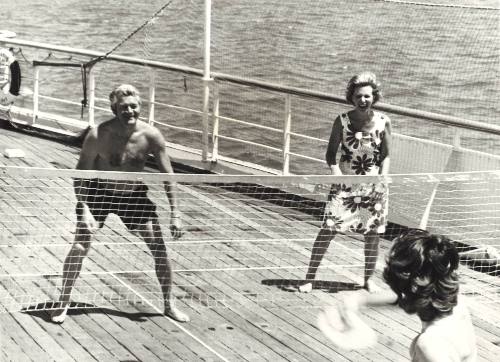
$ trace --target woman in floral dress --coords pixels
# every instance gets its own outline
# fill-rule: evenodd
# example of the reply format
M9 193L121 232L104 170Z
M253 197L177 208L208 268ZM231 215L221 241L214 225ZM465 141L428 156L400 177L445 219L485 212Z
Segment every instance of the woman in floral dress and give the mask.
M372 109L372 105L380 99L380 91L374 73L364 72L351 78L347 85L346 100L355 107L348 112L340 115L334 121L326 155L326 160L334 175L370 175L387 174L389 169L389 157L391 126L389 117ZM364 288L373 292L378 288L370 279L374 271L378 255L379 233L384 233L387 220L388 191L383 183L352 184L354 185L336 184L332 186L325 209L323 224L314 243L306 277L306 283L298 288L302 293L311 291L316 272L330 243L338 232L354 232L363 234L365 239L365 261ZM337 154L340 145L340 158L337 164Z

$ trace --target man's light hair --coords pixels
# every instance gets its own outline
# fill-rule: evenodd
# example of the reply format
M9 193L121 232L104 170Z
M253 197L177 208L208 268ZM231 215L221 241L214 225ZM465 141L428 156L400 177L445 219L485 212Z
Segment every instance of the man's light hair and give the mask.
M116 115L116 104L120 98L128 96L133 96L137 98L140 106L142 103L142 101L140 96L140 92L133 86L129 84L122 84L117 87L109 94L110 104L111 109L114 115L115 113Z

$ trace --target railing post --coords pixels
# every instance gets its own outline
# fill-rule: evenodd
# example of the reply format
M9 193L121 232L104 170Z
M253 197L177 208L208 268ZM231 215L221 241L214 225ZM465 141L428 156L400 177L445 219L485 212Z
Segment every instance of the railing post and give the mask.
M215 81L213 84L213 111L212 120L213 124L212 139L212 159L211 157L212 162L217 162L218 156L219 122L219 105L220 101L219 94L219 86Z
M37 120L38 116L39 106L39 73L40 71L39 66L34 66L34 75L33 96L33 115L32 124L35 124Z
M148 122L151 126L152 125L154 124L155 116L155 85L156 75L155 71L151 68L149 70L149 77L150 75L149 84L149 88L148 109Z
M208 126L209 110L210 84L212 80L210 72L210 52L211 30L211 0L205 0L204 3L204 61L203 84L203 108L202 131L202 161L204 162L208 161L208 132L209 124Z
M291 95L286 93L285 100L285 115L283 131L283 175L289 175L290 147L290 143L291 121Z
M462 133L460 128L456 128L453 137L453 146L456 148L460 148L461 146L461 135Z
M202 126L202 162L208 162L209 134L209 114L210 112L209 107L210 91L210 87L211 79L203 79L204 88L203 97L203 103Z
M91 65L88 69L88 82L89 98L88 103L89 101L88 110L88 126L92 128L95 127L95 85L96 87L95 77L92 66Z

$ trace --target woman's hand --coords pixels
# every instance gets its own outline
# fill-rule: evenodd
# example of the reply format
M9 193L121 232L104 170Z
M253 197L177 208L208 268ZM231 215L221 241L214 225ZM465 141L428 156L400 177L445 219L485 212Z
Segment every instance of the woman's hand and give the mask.
M89 208L85 203L81 203L81 205L82 209L78 227L83 229L86 230L91 233L95 233L97 230L99 226Z
M341 171L339 166L337 165L339 164L334 164L336 165L330 165L330 170L331 168L332 175L339 176L343 175L342 171Z
M392 290L388 290L384 289L377 293L370 293L366 291L357 291L345 293L341 301L340 309L345 312L350 311L357 312L361 309L368 307L380 306L393 305L398 301L398 297Z
M318 315L318 327L323 333L333 344L337 348L348 350L357 350L365 348L369 348L375 346L377 342L377 336L374 330L367 324L363 321L357 311L350 308L347 309L341 306L332 306L327 308Z
M345 314L349 311L356 312L356 313L361 309L365 307L367 302L366 297L364 292L357 291L355 292L350 292L346 293L341 300L341 303L339 307Z
M179 216L175 215L176 216L171 216L170 227L170 231L173 238L176 239L180 238L183 235L182 224L181 220Z

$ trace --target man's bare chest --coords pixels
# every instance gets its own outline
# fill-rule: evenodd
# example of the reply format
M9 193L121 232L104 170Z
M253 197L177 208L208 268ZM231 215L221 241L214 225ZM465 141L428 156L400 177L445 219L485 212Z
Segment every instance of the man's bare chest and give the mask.
M109 140L102 145L99 151L99 157L107 164L107 168L112 169L130 170L133 171L143 168L147 157L150 152L148 143L141 140L131 139L125 142L118 140Z

